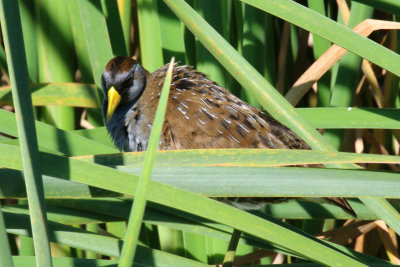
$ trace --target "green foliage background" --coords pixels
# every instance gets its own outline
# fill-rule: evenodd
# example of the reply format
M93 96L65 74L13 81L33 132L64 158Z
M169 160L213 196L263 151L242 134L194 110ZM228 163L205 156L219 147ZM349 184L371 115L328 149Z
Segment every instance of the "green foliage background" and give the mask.
M375 32L370 39L362 37L345 26L335 1L247 0L164 0L126 0L14 1L2 0L0 14L4 45L0 50L0 66L3 72L0 90L0 190L0 259L3 266L52 266L111 266L119 262L130 264L130 255L120 255L127 226L139 218L129 217L133 196L146 189L147 204L140 230L133 232L139 239L134 260L135 266L203 266L221 263L234 228L243 231L236 256L253 256L246 262L249 266L270 265L274 256L258 259L254 255L264 249L285 255L283 264L300 265L309 262L333 266L382 266L395 262L400 249L395 241L400 233L400 177L398 173L399 85L400 66L398 31ZM253 105L263 109L297 133L313 147L313 151L250 150L207 150L150 152L146 157L155 164L143 170L145 153L119 153L111 143L102 122L100 108L102 97L100 77L105 65L113 55L136 56L150 72L174 58L182 64L190 64ZM208 198L205 196L320 197L334 196L349 197L360 221L383 220L397 236L392 239L394 247L382 246L384 238L378 239L373 231L366 236L364 253L355 252L355 243L344 246L316 239L313 234L340 227L350 216L335 206L293 200L285 204L270 205L260 211L244 212ZM328 49L332 42L350 51L318 81L317 90L308 92L295 109L283 96L305 69ZM350 8L349 28L368 18L399 21L400 5L396 0L348 0ZM361 67L362 57L372 63L380 88L374 92L364 79ZM287 165L326 163L327 169L287 167ZM152 169L152 179L147 186L138 179ZM344 235L355 237L350 230L345 228ZM350 153L356 148L365 152L361 154ZM155 121L162 123L163 113ZM325 131L322 136L315 128ZM365 169L354 163L362 163Z

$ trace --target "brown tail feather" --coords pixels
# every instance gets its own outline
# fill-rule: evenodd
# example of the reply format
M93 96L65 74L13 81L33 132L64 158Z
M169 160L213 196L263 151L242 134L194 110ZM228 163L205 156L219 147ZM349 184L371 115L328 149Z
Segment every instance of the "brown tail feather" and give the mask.
M346 200L347 199L337 197L333 197L331 198L324 198L330 203L340 207L347 213L351 215L355 218L357 218L357 215L350 205Z

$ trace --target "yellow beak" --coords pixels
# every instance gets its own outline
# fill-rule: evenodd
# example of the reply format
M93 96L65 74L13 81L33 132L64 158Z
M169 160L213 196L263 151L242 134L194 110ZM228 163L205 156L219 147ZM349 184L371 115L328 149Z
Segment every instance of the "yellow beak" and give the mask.
M113 86L108 90L108 101L107 114L106 121L109 122L115 110L119 104L121 98L119 94Z

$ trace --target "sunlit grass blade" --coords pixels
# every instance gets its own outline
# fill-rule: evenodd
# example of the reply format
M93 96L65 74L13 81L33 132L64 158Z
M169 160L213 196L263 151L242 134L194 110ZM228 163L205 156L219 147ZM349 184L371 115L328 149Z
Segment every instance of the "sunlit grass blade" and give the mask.
M334 84L331 89L330 106L335 107L346 107L353 106L353 103L357 86L359 80L354 78L361 76L361 66L362 58L355 54L351 53L347 53L339 62L339 66L337 72L337 76ZM374 9L371 7L355 2L351 7L350 16L347 27L352 28L364 20L371 17ZM338 149L342 148L345 137L345 131L341 130L328 130L323 133L325 138Z
M400 216L397 210L393 208L393 206L385 199L375 199L368 197L363 197L359 199L365 204L376 214L381 218L385 218L385 223L387 223L399 236L400 234ZM386 207L384 208L386 209L382 209L382 206ZM379 201L380 205L376 203Z
M245 60L211 27L183 1L179 0L174 1L164 0L167 4L203 44L220 62L243 87L250 91L263 107L273 116L280 120L299 135L315 149L334 149L330 145L324 142L321 136L309 123L296 113L293 107L269 83Z
M400 14L400 3L396 0L355 0L353 1L361 3L375 7L393 14Z
M172 72L174 64L174 59L173 57L169 64L169 65L162 89L153 124L145 157L141 174L137 187L135 197L135 201L132 207L127 229L124 240L124 244L122 248L121 257L119 264L119 266L130 266L134 258L140 230L142 224L143 216L146 205L146 200L147 192L152 173L153 164L156 156L165 115L167 104L170 88Z
M107 62L111 59L113 55L106 22L102 10L100 0L89 1L83 0L72 0L77 2L78 9L76 10L81 18L82 25L89 56L92 74L93 74L93 79L98 88L101 88L101 76ZM99 99L102 94L100 92Z
M323 107L329 106L330 96L331 69L325 75L320 78L317 84L318 90L317 92L318 106ZM313 51L315 60L317 59L330 47L331 43L327 40L313 33ZM317 1L309 0L308 3L309 8L324 15L326 14L327 5L325 5L324 1Z
M26 187L31 214L32 230L34 238L36 261L36 265L48 267L52 266L50 249L47 231L43 184L41 174L39 154L33 115L32 101L30 95L28 74L19 12L17 1L0 1L0 17L4 42L7 52L7 60L15 108L18 115L17 124L21 147L21 156L25 179Z
M247 59L250 64L255 67L260 74L264 75L265 71L266 59L265 61L267 50L264 48L267 46L267 42L269 43L273 43L272 40L267 40L266 35L267 21L266 16L270 16L264 12L249 5L244 5L243 26L243 34L242 53L243 57ZM242 99L255 107L260 106L254 97L248 92L243 89L241 93ZM270 30L271 26L267 29Z
M328 197L332 196L351 197L361 196L398 198L400 194L399 183L396 173L373 171L325 169L310 169L287 167L274 168L246 167L156 167L153 173L153 180L209 196L218 197L228 196L235 197L247 196L252 197L278 197L283 195L289 197ZM19 174L9 170L1 170L2 175L9 175L1 181L4 185L4 197L18 198L25 194L17 191L21 185L17 183ZM20 163L18 159L18 147L1 145L4 152L0 158L1 165L6 168L20 169ZM59 196L90 197L90 189L86 186L81 186L73 183ZM44 167L48 167L49 162L55 161L53 168L58 168L57 177L61 176L62 167L60 163L63 158L50 154L42 153ZM60 194L55 185L63 187L69 184L59 181L60 185L50 177L44 177L48 183L50 197L54 197ZM135 178L140 172L140 167L117 167L127 175L132 173ZM96 196L115 196L109 192L105 194L100 190L92 190ZM70 159L79 166L90 166L90 163ZM12 160L7 162L7 153ZM48 171L44 174L52 176ZM379 175L379 180L373 179ZM375 190L378 186L382 190ZM12 178L16 179L13 185ZM251 177L243 179L246 175ZM14 187L7 188L10 184Z
M160 22L160 32L161 36L162 48L164 62L168 62L173 56L180 64L185 64L185 54L184 31L184 27L180 21L165 4L161 1L157 1L158 7L158 14ZM175 38L171 38L172 35Z
M19 1L19 7L20 11L24 42L26 44L30 44L25 46L27 65L29 77L31 82L38 82L38 70L39 72L38 63L38 48L37 35L38 33L36 21L37 21L37 15L35 8L36 4L35 1L27 0Z
M117 55L129 56L128 51L125 40L123 31L122 24L117 1L109 1L101 0L102 5L104 14L107 24L109 30L110 40L113 50L114 54Z
M138 16L139 30L142 34L139 35L140 41L141 57L143 66L149 71L152 72L158 68L163 64L161 37L159 19L157 13L157 0L138 0L137 2Z
M67 245L72 247L90 250L97 253L114 257L120 257L120 252L121 240L113 237L99 235L80 229L71 226L49 221L49 231L51 232L50 241ZM205 265L197 262L160 251L149 248L139 244L137 256L135 258L135 263L143 264L146 266L171 266L174 261L179 266L204 267ZM5 212L5 219L8 232L13 234L22 235L30 235L29 228L30 227L28 217L23 214L17 214L9 212Z
M110 147L115 149L115 146L111 139L108 135L107 131L105 127L97 127L93 129L84 129L73 131L73 133L77 134L92 140L106 145Z
M123 33L123 36L127 50L126 52L128 56L131 55L130 50L130 37L131 27L132 7L132 1L128 0L120 0L116 2L118 2L118 6Z
M397 62L400 60L400 55L397 54L369 39L363 37L355 33L350 29L323 16L301 5L289 0L274 0L266 2L261 0L241 0L244 2L252 5L274 15L284 19L294 24L320 36L354 53L395 74L400 75L400 67Z
M315 128L334 129L400 129L400 121L396 118L400 118L400 110L398 109L359 108L339 107L333 108L297 108L296 111L311 123Z
M3 216L3 212L1 210L1 203L0 206L0 247L1 247L0 251L1 265L5 267L14 267L12 259L11 254L8 237L7 236L4 218Z
M38 45L38 68L39 82L71 82L74 80L75 68L75 62L73 59L74 54L71 27L68 13L64 11L67 7L65 2L46 0L42 0L38 9ZM75 117L73 108L57 106L45 106L41 111L42 118L47 122L52 124L63 130L73 130L75 127ZM61 23L54 23L58 21Z
M158 167L209 167L213 166L218 167L260 167L283 166L314 164L349 163L377 163L400 164L400 157L396 156L375 154L362 154L343 152L296 150L279 149L269 150L239 149L200 149L198 150L180 150L160 151L157 155L157 161L153 164ZM79 160L96 163L108 166L114 166L118 165L123 168L138 167L142 166L145 154L142 152L134 153L118 153L107 155L95 155L81 156L75 157Z
M52 150L59 151L69 156L76 155L89 155L119 152L116 148L96 142L71 132L64 131L48 124L36 121L36 130L38 134L38 138L37 138L39 145L46 147ZM15 114L4 110L0 108L0 117L2 122L0 125L0 131L9 135L21 138L21 136L17 131ZM109 138L106 135L105 138Z
M272 218L262 219L224 204L193 193L154 181L150 181L147 194L148 200L188 212L229 226L258 237L265 240L273 240L273 242L290 250L298 253L318 262L323 262L331 264L342 263L348 266L364 266L364 265L340 252L331 249L330 246L320 242L304 233L300 233L292 228L277 221ZM60 157L53 155L46 155L46 159L42 161L43 170L44 174L68 179L72 181L86 184L102 188L129 195L136 191L139 177L116 170L110 168L92 164L73 159ZM20 169L22 164L17 162L19 149L14 147L9 147L7 154L10 155L13 150L15 155L13 163ZM61 166L68 166L68 172L63 172ZM0 163L3 165L12 163L8 161ZM299 171L293 168L287 168L293 171ZM288 177L287 173L281 177ZM313 194L319 190L313 190ZM324 171L315 169L314 171ZM113 180L108 178L113 176ZM278 188L281 192L282 187ZM283 194L279 191L279 195Z
M200 17L183 1L177 0L173 1L169 0L164 0L168 5L203 44L245 88L253 93L260 103L271 115L275 117L295 132L314 149L319 150L328 150L335 151L334 147L327 143L317 131L310 125L308 121L301 117L285 99L267 82L258 74L251 65L238 55L238 53L213 29ZM349 50L396 74L400 75L400 68L398 63L400 56L393 52L373 42L358 35L347 28L332 21L327 18L296 3L288 0L259 1L255 0L244 0L244 2L252 4L275 15L282 17L287 20L344 47ZM354 165L339 164L344 168L354 167ZM370 200L376 201L375 205L381 205L382 210L386 208L378 202L380 200ZM339 32L335 35L331 35L332 31ZM280 8L282 4L286 8Z
M83 107L92 108L100 108L100 102L97 96L97 88L93 85L89 84L67 83L55 82L57 83L47 83L31 84L32 100L34 106L58 105L63 106ZM7 104L12 105L11 86L0 87L0 104Z
M224 0L217 1L209 0L194 0L194 8L199 15L203 18L227 40L229 39L229 25L228 20L229 13L228 2L230 1ZM209 78L215 81L223 87L227 88L228 82L227 73L217 60L213 56L209 51L205 48L200 40L196 40L196 45L195 49L196 53L196 68L200 71L206 73Z
M8 68L7 64L6 55L3 47L1 47L0 50L0 66L4 72L8 75Z

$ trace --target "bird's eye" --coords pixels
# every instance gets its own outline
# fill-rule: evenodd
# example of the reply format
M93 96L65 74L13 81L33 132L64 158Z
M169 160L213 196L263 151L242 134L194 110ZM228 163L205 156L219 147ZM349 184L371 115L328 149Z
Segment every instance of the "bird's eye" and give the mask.
M124 81L122 85L122 89L123 88L127 90L130 88L133 83L133 80L132 79L128 79Z

